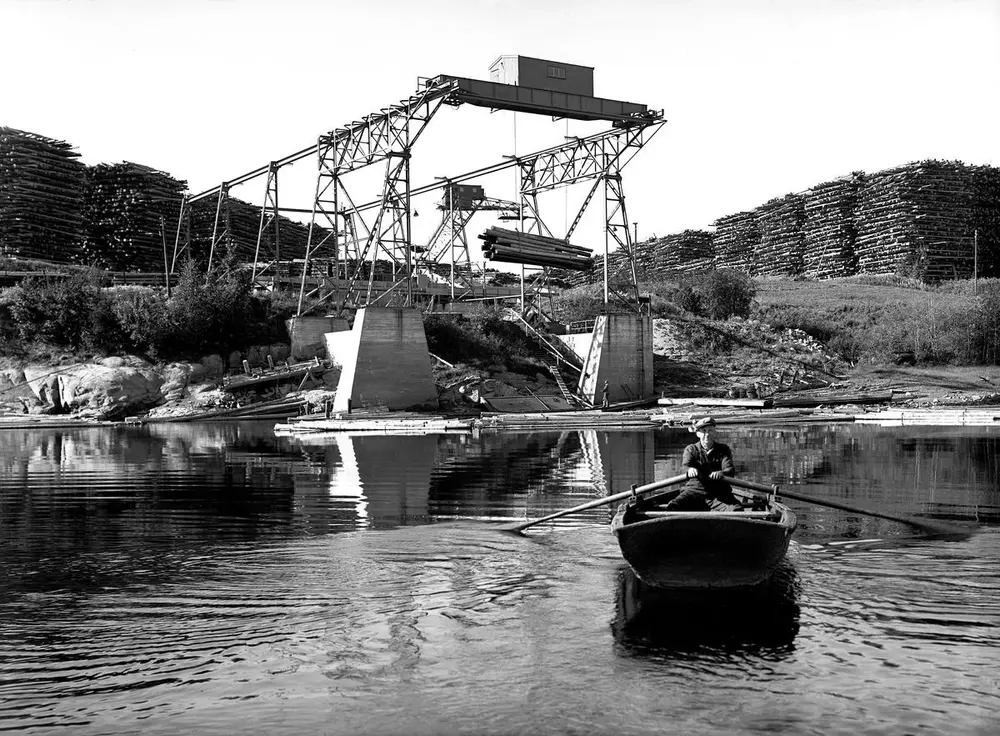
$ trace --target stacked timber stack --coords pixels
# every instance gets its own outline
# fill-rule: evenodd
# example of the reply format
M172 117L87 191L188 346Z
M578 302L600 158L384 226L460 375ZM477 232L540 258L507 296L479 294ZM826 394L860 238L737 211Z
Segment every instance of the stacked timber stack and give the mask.
M715 269L732 269L750 273L752 268L752 255L759 246L761 235L755 210L733 214L717 219L714 224L716 228L713 238Z
M974 231L973 220L972 169L961 162L926 161L918 164L914 173L915 197L919 212L915 224L915 239L919 261L922 265L919 276L930 281L972 277L974 261Z
M483 240L483 256L494 261L581 271L586 271L593 266L592 250L578 246L572 246L565 240L493 227L477 237Z
M668 235L655 241L655 246L649 256L643 259L644 270L650 278L662 277L669 274L699 272L712 269L714 259L713 236L710 232L698 230L685 230L680 233Z
M59 262L75 262L78 258L82 225L84 166L70 144L35 134L0 126L0 254Z
M88 264L115 271L163 271L165 248L172 253L181 201L186 184L151 168L128 162L117 164L102 164L87 168L84 193L84 229L81 247L82 260Z
M804 239L803 266L805 275L821 279L849 276L857 273L857 262L854 251L856 232L854 214L858 200L858 192L863 180L863 172L854 172L849 176L817 185L806 192L804 205L805 221L803 228Z
M760 235L760 240L754 250L752 272L756 275L775 275L792 276L801 274L803 269L804 234L803 229L805 219L804 196L797 194L789 194L783 197L774 199L757 208L757 218Z
M855 247L859 273L882 274L893 274L905 272L912 267L915 256L912 229L916 213L914 204L909 198L911 172L908 166L885 170L869 175L861 187L855 216L857 231Z
M980 277L1000 277L1000 169L988 166L973 166L971 184L973 225L976 239L977 272Z
M870 175L860 189L856 214L857 234L855 247L859 273L902 274L929 280L971 277L973 257L972 197L970 191L972 177L968 167L956 162L925 161L905 165Z
M261 224L261 207L230 196L218 213L218 232L220 239L228 221L230 245L237 260L245 262L253 262L257 249L257 242ZM207 198L195 202L191 208L191 244L195 257L200 260L207 259L211 246L218 206L217 199ZM278 215L278 236L280 240L280 255L282 260L304 259L309 230L309 226ZM261 236L260 258L266 261L274 258L275 248L274 227L272 223ZM321 239L328 231L318 227L314 237ZM214 257L219 259L222 255L217 247ZM333 253L333 245L331 241L328 253Z
M603 277L603 272L604 262L603 255L598 255L593 258L593 264L586 270L575 270L555 268L550 270L549 275L558 281L565 284L569 287L574 287L598 283Z
M662 238L651 238L644 241L632 244L635 251L636 269L637 277L640 281L653 279L657 277L658 261L663 240Z

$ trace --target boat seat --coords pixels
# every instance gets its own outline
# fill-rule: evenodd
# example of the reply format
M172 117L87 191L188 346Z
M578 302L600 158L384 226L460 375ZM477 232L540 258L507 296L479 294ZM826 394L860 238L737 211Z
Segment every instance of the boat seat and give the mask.
M746 511L716 512L713 511L709 512L701 512L715 516L748 518L780 518L781 514L777 512L767 511ZM656 517L671 516L681 514L699 513L700 512L683 511L660 511L650 510L641 513L648 517Z

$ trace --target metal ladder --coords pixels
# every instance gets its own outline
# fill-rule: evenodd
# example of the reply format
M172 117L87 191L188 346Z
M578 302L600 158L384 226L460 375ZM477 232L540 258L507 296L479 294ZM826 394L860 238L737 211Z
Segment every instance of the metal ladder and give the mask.
M553 377L562 395L570 404L577 405L581 405L592 408L592 405L583 397L570 390L565 381L558 364L544 363Z

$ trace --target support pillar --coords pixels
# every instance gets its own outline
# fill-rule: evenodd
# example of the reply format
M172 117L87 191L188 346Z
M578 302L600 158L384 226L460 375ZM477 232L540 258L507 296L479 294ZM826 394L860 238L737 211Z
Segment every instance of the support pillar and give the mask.
M578 388L578 393L596 406L600 406L602 399L602 388L605 381L609 382L609 401L613 403L652 398L653 394L653 354L652 319L648 314L625 313L615 313L600 316L596 319Z
M338 338L336 349L339 355L330 357L343 367L333 407L335 411L345 411L370 407L385 407L391 410L405 410L438 407L438 397L430 366L430 358L420 311L409 308L385 308L369 307L358 310L351 332ZM327 346L332 345L328 335Z

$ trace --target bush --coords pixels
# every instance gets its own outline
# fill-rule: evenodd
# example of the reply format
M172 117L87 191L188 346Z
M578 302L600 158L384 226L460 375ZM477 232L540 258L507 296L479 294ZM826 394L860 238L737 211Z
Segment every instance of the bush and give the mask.
M163 331L158 347L159 351L172 357L191 357L214 351L242 346L251 340L252 328L251 282L249 273L221 265L217 279L206 283L204 274L200 273L192 260L183 266L176 288L166 306Z
M702 314L702 301L698 290L691 283L685 283L674 291L672 298L674 304L681 310L695 314Z
M85 345L93 343L94 328L93 315L102 315L101 302L100 275L97 271L87 270L74 273L67 278L39 277L28 277L11 290L8 310L19 335L25 341L44 342L77 350Z
M749 314L756 291L752 280L747 274L735 270L723 269L703 274L699 290L700 306L703 314L712 319L721 320L736 316L746 318Z
M1000 364L1000 279L990 279L980 285L978 294L963 301L963 307L957 310L948 326L952 344L952 351L959 362L972 365L985 364L995 365Z
M668 297L676 307L687 312L712 319L721 320L736 316L745 318L749 316L756 290L753 280L743 272L726 269L697 274L682 276Z
M116 347L120 351L153 354L158 352L164 337L166 326L166 301L164 292L148 288L134 287L120 287L110 291L111 310L117 334L110 330L105 342L109 349Z

